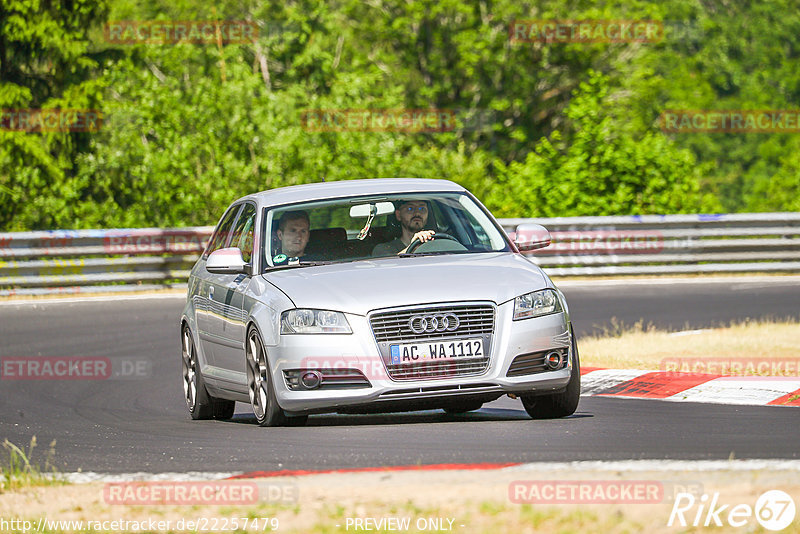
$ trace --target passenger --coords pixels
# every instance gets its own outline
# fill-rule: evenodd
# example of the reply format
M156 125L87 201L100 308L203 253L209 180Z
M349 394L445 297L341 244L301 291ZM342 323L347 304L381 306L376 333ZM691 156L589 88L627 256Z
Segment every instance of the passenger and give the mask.
M434 230L423 230L428 218L428 205L426 201L418 200L408 200L399 202L395 211L395 216L401 225L401 236L391 241L376 245L372 252L372 256L388 256L405 253L409 244L415 239L419 239L422 243L433 240Z
M284 212L279 220L279 226L277 232L278 241L280 245L280 249L277 254L273 257L273 264L278 265L286 263L292 260L308 260L313 258L304 257L306 247L308 243L310 235L310 222L308 213L301 210L297 210Z

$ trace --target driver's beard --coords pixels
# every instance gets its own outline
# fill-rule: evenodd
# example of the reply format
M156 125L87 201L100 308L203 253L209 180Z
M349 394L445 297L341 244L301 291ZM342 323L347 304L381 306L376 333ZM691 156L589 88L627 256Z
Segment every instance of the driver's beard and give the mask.
M415 222L410 220L408 224L403 224L404 229L408 231L412 234L422 230L424 228L425 222L423 221Z

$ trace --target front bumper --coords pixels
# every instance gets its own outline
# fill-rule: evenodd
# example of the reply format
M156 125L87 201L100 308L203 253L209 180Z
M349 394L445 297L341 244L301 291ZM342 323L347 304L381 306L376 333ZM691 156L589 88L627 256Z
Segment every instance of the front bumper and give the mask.
M572 343L567 315L562 313L513 322L513 301L496 307L494 332L492 336L489 363L485 371L474 375L414 380L393 380L388 374L368 319L362 316L346 315L354 333L345 335L324 334L308 335L280 335L275 346L267 347L278 404L290 414L314 413L373 408L377 410L428 405L434 406L440 401L443 406L467 397L491 399L506 393L536 395L559 391L566 387L570 378L572 362ZM368 387L306 389L290 389L284 371L319 369L357 369L368 381ZM544 371L518 376L507 376L512 361L518 356L553 349L566 349L568 365L555 371Z

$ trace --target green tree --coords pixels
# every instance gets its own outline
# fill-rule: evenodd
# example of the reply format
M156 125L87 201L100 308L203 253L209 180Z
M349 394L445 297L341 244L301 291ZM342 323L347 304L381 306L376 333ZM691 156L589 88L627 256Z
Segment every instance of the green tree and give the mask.
M11 112L31 108L98 109L103 89L91 78L102 60L94 54L88 36L90 29L105 18L106 8L102 1L73 0L67 3L24 0L0 0L0 109ZM82 195L73 182L75 155L88 147L89 133L35 133L0 130L0 228L11 229L49 228L72 224L69 203Z
M550 139L542 138L523 162L513 162L507 166L497 162L499 178L485 202L497 215L522 217L539 216L637 214L696 212L715 209L712 199L702 199L698 182L701 170L690 151L679 148L659 133L647 132L637 137L628 132L617 130L607 104L609 93L606 77L598 73L590 73L589 79L580 85L565 113L575 129L568 144L562 132L556 131Z
M656 120L663 109L775 109L800 107L800 76L794 65L800 46L800 16L791 0L706 4L691 0L589 2L585 0L519 2L512 0L371 0L294 0L287 2L227 0L203 5L190 0L119 0L110 7L85 0L70 3L0 0L0 106L13 109L27 107L102 108L106 122L98 134L0 132L0 229L210 224L233 198L254 191L312 181L395 176L450 178L468 187L501 215L568 215L795 209L799 185L796 136L785 134L663 134ZM303 129L304 110L347 109L464 109L484 112L488 125L439 133L319 132ZM101 27L108 20L247 20L261 30L255 42L235 45L120 45L106 42ZM661 43L511 43L508 25L518 19L653 19L665 21L666 37Z

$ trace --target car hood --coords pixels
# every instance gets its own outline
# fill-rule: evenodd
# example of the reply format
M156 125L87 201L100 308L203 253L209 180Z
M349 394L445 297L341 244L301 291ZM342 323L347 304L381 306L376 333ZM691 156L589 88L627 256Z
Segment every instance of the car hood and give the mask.
M551 282L537 266L517 253L481 253L473 254L374 259L321 266L300 267L270 272L263 275L265 279L283 291L300 308L313 308L334 310L363 315L375 309L424 303L475 300L491 301L500 304L524 293L552 286Z

